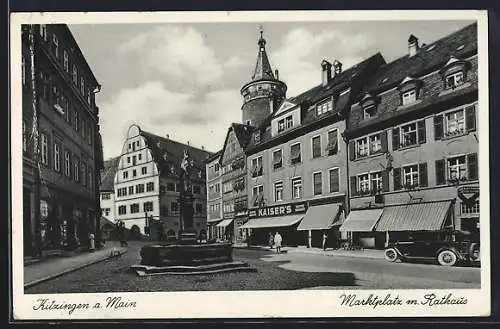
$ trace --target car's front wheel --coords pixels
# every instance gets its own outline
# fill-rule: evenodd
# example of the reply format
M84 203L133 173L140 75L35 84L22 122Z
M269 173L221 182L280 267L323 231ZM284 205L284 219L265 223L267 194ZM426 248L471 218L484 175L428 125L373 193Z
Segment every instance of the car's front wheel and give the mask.
M454 266L457 262L457 257L455 253L453 251L449 250L442 250L438 255L437 259L439 264L443 266Z
M397 251L393 248L389 248L385 250L384 255L384 256L387 261L394 262L398 259L398 255Z

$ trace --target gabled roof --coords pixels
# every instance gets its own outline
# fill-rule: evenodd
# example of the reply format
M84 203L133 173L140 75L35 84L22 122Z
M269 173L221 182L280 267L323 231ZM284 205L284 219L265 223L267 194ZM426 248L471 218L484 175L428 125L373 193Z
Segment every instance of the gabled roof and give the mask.
M255 132L258 128L254 127L254 126L237 123L232 123L228 129L224 143L224 145L221 151L221 162L222 160L222 156L226 148L227 142L231 131L234 131L237 140L239 144L243 151L245 151L251 140L254 130Z
M217 158L221 156L222 152L222 150L220 150L215 153L214 153L207 158L205 162L208 163L213 161Z
M118 157L111 158L105 161L104 162L104 167L101 171L101 178L100 191L114 191L114 179L118 166L120 159L119 155Z
M438 69L450 60L451 56L459 58L463 58L471 56L477 53L477 23L473 23L453 33L438 40L431 44L419 48L416 54L410 57L408 54L382 66L374 77L366 84L365 91L370 91L375 93L392 88L400 83L406 76L415 77L422 76Z
M164 175L176 177L180 174L180 166L183 156L184 150L187 150L191 158L194 162L194 167L192 173L194 179L204 179L205 175L205 160L213 153L169 139L141 130L140 133L145 139L149 148L151 149L153 157L158 166L161 175ZM201 171L202 178L198 177L198 172ZM174 169L174 173L172 173L172 168Z

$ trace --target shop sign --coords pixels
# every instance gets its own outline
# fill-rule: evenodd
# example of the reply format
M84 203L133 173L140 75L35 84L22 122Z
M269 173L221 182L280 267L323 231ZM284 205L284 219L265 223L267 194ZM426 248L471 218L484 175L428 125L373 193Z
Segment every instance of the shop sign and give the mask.
M254 209L249 210L249 218L269 217L273 217L290 215L302 213L305 213L307 209L307 206L305 202L300 203L284 204L280 205L272 206L261 207Z

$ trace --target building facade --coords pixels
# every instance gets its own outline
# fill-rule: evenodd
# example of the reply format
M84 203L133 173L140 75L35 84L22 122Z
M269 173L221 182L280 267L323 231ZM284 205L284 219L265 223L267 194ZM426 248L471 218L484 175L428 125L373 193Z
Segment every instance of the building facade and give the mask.
M284 101L280 107L268 117L268 125L263 125L253 135L247 150L247 163L249 221L243 228L248 228L252 244L266 244L270 236L278 231L283 236L284 244L293 245L322 246L323 234L327 233L330 246L336 246L341 238L338 228L344 217L348 202L347 147L342 138L346 125L345 118L349 111L352 97L357 94L362 86L362 81L373 74L384 61L381 54L377 54L347 70L342 72L341 62L335 61L333 65L326 60L321 63L321 84L297 96Z
M114 179L120 158L121 157L116 157L108 160L104 161L104 167L101 171L100 178L101 178L100 189L100 198L101 212L102 216L109 220L110 222L115 223L116 221L115 204L115 200Z
M223 220L222 213L222 188L221 179L220 156L220 151L210 156L206 161L207 193L207 223L208 239L212 241L222 238L220 234L218 224Z
M99 110L95 103L95 93L100 90L100 86L67 25L58 24L54 25L22 25L22 104L23 120L22 124L23 142L23 205L24 251L26 256L38 254L45 249L64 249L87 248L89 243L89 233L99 238L100 207L99 202L99 174L102 167L102 148L99 127Z
M412 35L408 40L408 54L381 67L375 76L369 81L351 109L346 135L349 140L349 180L351 212L341 230L348 232L355 243L368 247L382 248L389 241L404 240L421 236L432 236L445 229L465 230L477 235L479 231L479 197L477 102L478 97L477 54L477 25L473 24L428 45L420 46L417 38Z
M181 228L179 198L181 189L180 182L180 165L184 152L188 152L193 162L193 169L191 174L194 214L194 228L200 237L206 237L206 222L207 218L206 207L207 202L205 169L204 165L207 158L212 153L171 140L168 136L164 138L141 130L139 126L133 124L129 129L122 150L117 170L114 178L115 200L115 211L116 219L124 222L126 228L130 230L130 239L148 238L154 240L176 239Z

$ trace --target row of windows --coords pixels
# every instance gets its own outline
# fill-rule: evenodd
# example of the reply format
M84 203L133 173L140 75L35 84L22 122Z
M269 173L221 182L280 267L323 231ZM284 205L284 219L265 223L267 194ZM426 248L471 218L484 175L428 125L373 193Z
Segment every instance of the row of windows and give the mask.
M166 185L166 190L170 192L181 192L181 185L180 183L168 182ZM197 185L191 185L192 193L195 194L201 194L201 186ZM164 190L164 188L162 185L162 190Z
M154 182L149 182L145 184L139 184L138 184L134 186L128 186L128 189L127 187L117 188L116 193L117 193L117 197L121 197L129 195L134 195L134 191L135 189L135 194L140 194L145 192L145 186L146 184L146 192L150 192L154 191Z
M327 171L328 188L325 191L323 181L323 172L319 171L312 174L312 192L315 197L325 193L335 193L340 191L340 175L339 168L332 168ZM290 196L292 200L303 198L302 181L302 177L296 177L290 180L291 188L291 194ZM252 195L251 206L260 206L264 201L264 185L259 185L252 188ZM277 181L273 183L273 196L274 202L284 201L284 181Z
M468 105L463 107L442 113L433 117L434 133L434 139L437 140L461 136L476 129L476 110L475 105ZM427 137L425 120L421 120L415 122L407 123L399 126L392 129L392 149L397 150L403 148L415 146L425 143ZM355 140L355 150L350 150L352 160L387 151L387 134L383 132L359 138Z
M321 135L311 137L311 157L314 159L323 156L330 156L338 153L338 130L335 129L328 132L326 146L323 151ZM292 165L297 164L302 162L301 142L290 144L290 164ZM251 160L251 169L252 177L262 176L263 172L262 155ZM277 170L283 167L283 149L280 149L272 151L272 164L273 170Z
M436 185L441 185L457 183L468 180L478 180L478 161L476 152L471 154L456 156L445 159L440 159L435 161ZM428 187L428 177L427 162L408 165L405 165L399 168L393 168L392 174L395 192L402 189L413 189L419 187ZM382 191L385 192L389 191L389 176L387 171L378 171L374 172L366 173L351 177L351 189L353 195L377 194Z
M62 116L63 116L65 120L75 131L79 132L83 139L90 145L92 145L94 128L92 122L88 120L82 115L83 111L78 106L76 101L71 100L70 93L64 92L60 86L52 80L54 79L48 76L44 71L40 71L39 75L40 93L40 97L48 102L49 105Z
M153 204L154 203L149 201L143 203L143 210L144 212L153 211L154 209ZM130 204L130 213L139 213L140 211L140 204L138 203L132 203L134 204ZM119 215L123 215L127 214L127 206L125 205L120 205L118 208L118 213Z
M51 50L54 56L61 65L62 62L62 67L64 71L69 77L72 81L76 88L80 90L82 97L87 100L88 104L92 105L94 100L94 96L93 91L90 86L86 86L86 80L82 72L80 72L76 63L69 63L73 61L72 60L69 53L67 49L62 49L62 57L58 38L56 34L52 33L51 41L49 40L46 25L40 25L40 34L43 40L48 43Z
M53 169L55 172L63 174L64 176L82 184L90 189L93 188L94 179L94 175L92 167L88 165L83 161L79 159L76 155L72 155L70 151L62 148L62 143L55 142L51 144L49 141L49 137L44 133L40 133L40 160L42 164ZM27 151L24 142L23 144L23 151Z
M129 171L125 170L123 172L122 170L122 175L123 179L128 179L129 177ZM141 175L147 175L147 167L145 166L141 168ZM137 170L132 168L131 173L132 178L137 177Z

